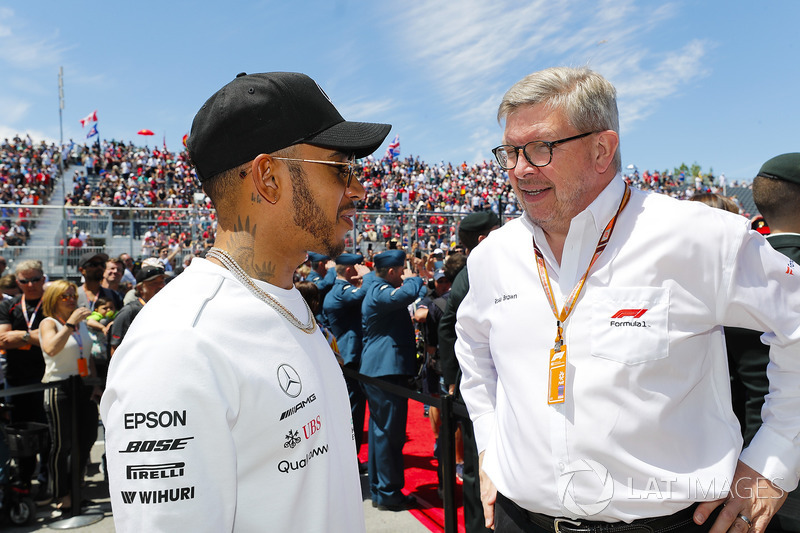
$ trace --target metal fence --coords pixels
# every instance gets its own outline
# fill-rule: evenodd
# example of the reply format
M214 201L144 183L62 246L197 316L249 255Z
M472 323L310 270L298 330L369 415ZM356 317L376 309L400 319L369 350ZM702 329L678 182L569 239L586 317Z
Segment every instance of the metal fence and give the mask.
M102 251L112 256L127 252L134 257L146 257L157 254L159 243L144 242L146 231L157 232L164 236L184 234L197 247L204 247L203 236L208 235L213 239L215 214L214 210L202 207L180 208L128 208L7 205L0 205L0 227L24 227L22 238L9 240L0 251L11 267L16 260L33 259L42 261L46 273L56 276L67 277L75 275L79 256L87 251ZM467 213L429 212L394 212L361 210L355 216L355 229L346 235L346 249L366 255L371 251L376 254L390 247L421 250L424 254L436 248L446 249L456 244L458 223ZM77 233L86 233L86 243L81 248L69 246L69 240Z

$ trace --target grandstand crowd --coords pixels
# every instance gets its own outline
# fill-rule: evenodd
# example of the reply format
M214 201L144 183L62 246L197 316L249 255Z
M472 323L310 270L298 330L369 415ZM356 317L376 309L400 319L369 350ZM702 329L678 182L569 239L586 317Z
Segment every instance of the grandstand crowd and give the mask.
M64 201L67 207L155 208L159 211L137 211L136 239L144 239L141 256L156 256L165 245L172 249L194 236L194 252L203 251L213 243L214 211L209 199L203 193L186 151L171 152L164 148L139 147L117 141L101 141L97 143L65 145L64 167L81 167L72 177L72 189L66 193ZM380 159L370 157L359 161L358 172L367 194L357 207L363 214L358 220L357 242L369 243L397 241L400 246L431 250L455 246L455 218L476 211L491 210L506 217L518 216L519 207L508 183L507 174L493 159L474 164L430 163L415 157ZM0 142L0 204L20 205L16 208L3 207L0 213L0 247L24 245L31 230L29 207L49 203L59 170L61 152L55 143L34 142L30 136L17 136ZM693 177L678 173L639 171L630 167L624 178L634 186L685 199L699 192L722 192L713 175ZM425 216L413 218L416 228L408 229L411 214ZM70 232L68 240L77 237ZM365 254L369 247L361 246Z

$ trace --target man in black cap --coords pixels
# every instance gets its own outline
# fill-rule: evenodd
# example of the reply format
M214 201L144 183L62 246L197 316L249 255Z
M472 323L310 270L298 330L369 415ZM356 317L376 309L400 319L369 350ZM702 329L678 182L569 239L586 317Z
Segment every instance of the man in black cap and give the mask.
M800 271L796 266L800 261L800 164L800 153L787 153L772 158L763 164L752 184L753 199L770 231L766 238L770 245L787 257L787 272ZM734 396L734 408L739 416L745 445L748 445L762 424L761 413L765 396L769 391L767 373L767 366L769 362L769 348L759 340L763 333L739 328L725 328L726 342L731 366L732 388L740 393ZM800 532L800 492L796 490L790 493L786 501L770 524L770 531Z
M240 532L264 530L352 532L364 531L363 509L347 391L336 359L292 279L308 250L334 257L344 250L344 235L352 230L356 203L366 194L355 172L355 159L366 157L381 145L391 126L345 121L316 82L303 74L279 72L239 76L214 94L196 114L188 140L188 151L202 185L218 213L216 243L203 260L198 258L141 311L111 361L108 384L100 409L106 426L111 495L116 525L119 531L213 531ZM148 442L162 443L159 461L147 460ZM150 497L169 496L154 506Z
M78 299L77 303L78 307L85 307L93 311L97 300L102 297L113 301L117 310L123 308L123 299L121 295L115 291L102 286L103 278L109 257L107 254L99 252L90 252L85 253L80 256L78 264L78 270L83 277L84 283L78 289Z
M109 351L112 356L125 336L133 321L145 305L149 301L165 286L166 274L163 267L150 265L144 265L135 276L136 281L135 290L137 298L123 307L112 323L110 334Z
M362 319L364 338L360 373L397 385L407 386L409 377L415 374L416 345L414 329L408 309L409 305L426 293L425 282L405 267L406 256L403 250L388 250L375 256L375 268L376 280L367 286L362 308ZM368 434L369 449L368 466L372 505L382 510L401 511L417 506L413 496L405 496L401 491L404 485L403 447L405 442L408 400L390 393L377 386L364 383L370 414Z
M362 342L361 307L366 290L361 286L370 282L361 280L364 274L368 280L376 277L363 264L363 257L359 254L345 253L338 256L335 260L336 265L335 269L336 277L332 287L324 298L322 308L330 330L337 340L337 345L345 366L358 371L361 362ZM345 377L349 394L356 449L359 450L363 440L366 399L360 382Z
M469 279L466 266L463 267L453 281L446 307L439 324L439 356L445 385L450 393L455 395L456 400L463 405L463 400L458 386L460 381L460 371L455 352L456 334L455 330L457 309L469 290ZM462 472L465 526L467 533L487 532L480 496L480 486L478 476L478 455L472 423L468 418L459 419L462 436L464 462ZM480 211L468 215L461 220L458 231L459 240L468 254L494 230L500 227L500 218L491 211Z

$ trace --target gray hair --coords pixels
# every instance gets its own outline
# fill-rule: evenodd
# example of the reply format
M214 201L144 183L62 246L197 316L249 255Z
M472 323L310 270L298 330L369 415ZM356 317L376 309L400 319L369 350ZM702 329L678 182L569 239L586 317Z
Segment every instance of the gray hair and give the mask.
M36 270L43 273L43 265L41 261L37 260L24 260L19 262L14 265L15 270L15 274L19 275L22 272L29 270Z
M581 132L612 130L619 134L619 120L616 99L616 90L610 82L597 73L588 68L554 67L530 74L512 86L505 94L499 107L497 117L499 123L520 107L544 104L553 109L562 109L570 125ZM621 171L621 154L618 146L613 162L617 171Z

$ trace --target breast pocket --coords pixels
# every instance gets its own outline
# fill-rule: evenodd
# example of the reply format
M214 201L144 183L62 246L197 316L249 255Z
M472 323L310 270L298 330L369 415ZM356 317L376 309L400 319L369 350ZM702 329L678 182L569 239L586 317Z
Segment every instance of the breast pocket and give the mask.
M610 360L629 365L638 364L667 357L669 349L668 321L669 301L669 290L665 288L641 287L628 287L626 288L606 288L593 291L595 298L593 304L591 350L593 356Z

